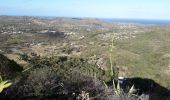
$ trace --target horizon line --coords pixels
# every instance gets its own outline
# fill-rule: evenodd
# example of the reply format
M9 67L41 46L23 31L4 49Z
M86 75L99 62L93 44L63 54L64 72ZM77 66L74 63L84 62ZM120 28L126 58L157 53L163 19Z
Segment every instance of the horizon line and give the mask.
M160 19L156 18L158 19L152 18L127 18L123 17L125 18L121 17L120 18L116 17L118 18L114 17L88 17L84 16L86 17L72 16L55 16L41 15L0 15L1 16L6 16L11 17L9 16L14 17L47 17L60 18L80 18L84 19L82 18L87 19L85 18L89 19L87 18L92 19L117 19L130 20L154 20L154 21L158 20L161 21L159 20L166 21L170 21L170 19Z

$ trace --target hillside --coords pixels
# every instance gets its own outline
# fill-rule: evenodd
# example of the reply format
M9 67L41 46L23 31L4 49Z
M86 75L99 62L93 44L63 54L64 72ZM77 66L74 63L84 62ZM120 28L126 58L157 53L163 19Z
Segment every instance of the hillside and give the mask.
M21 72L23 69L23 68L14 61L9 59L3 55L1 53L0 56L0 73L1 77L3 77L5 79L9 79L16 76L16 74Z
M5 73L9 73L7 79L12 79L14 85L10 88L14 91L18 91L18 94L13 93L9 94L13 98L21 94L21 100L25 97L36 98L48 97L46 93L50 96L67 96L76 91L76 95L81 93L83 90L89 93L91 97L95 97L98 93L105 94L105 92L110 90L105 89L104 80L112 89L109 84L113 77L110 74L111 70L110 69L111 64L110 59L110 46L112 43L112 39L114 35L114 45L115 47L112 53L112 62L115 73L115 81L117 80L117 76L127 78L131 82L128 87L130 87L135 83L136 88L146 93L150 91L150 87L146 87L144 86L149 86L153 83L156 87L151 92L155 91L157 96L162 90L166 95L169 93L168 88L170 85L170 37L170 25L151 25L127 23L109 22L105 22L99 19L87 18L55 18L18 16L14 17L8 16L0 16L0 54L0 63L1 73L3 76L3 68L7 68ZM19 73L22 69L27 70L16 75L10 74L19 71ZM44 89L44 87L48 86L56 89L52 90ZM132 96L131 100L137 98ZM61 83L67 87L62 87ZM99 95L104 97L107 95ZM146 91L142 88L147 88ZM92 85L89 87L88 83ZM6 57L10 59L8 61ZM46 82L50 80L50 83ZM95 81L99 83L97 85ZM16 87L20 87L17 90ZM76 87L82 87L79 89ZM38 91L37 88L41 88ZM19 91L24 91L23 93ZM127 98L129 97L125 94Z

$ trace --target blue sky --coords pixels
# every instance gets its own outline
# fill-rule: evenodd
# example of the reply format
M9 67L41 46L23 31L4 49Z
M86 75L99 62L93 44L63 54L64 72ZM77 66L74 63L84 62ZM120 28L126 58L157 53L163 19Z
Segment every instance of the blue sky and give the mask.
M42 16L47 16L68 17L88 17L107 18L123 18L152 19L170 19L170 0L0 0L0 15L15 15Z

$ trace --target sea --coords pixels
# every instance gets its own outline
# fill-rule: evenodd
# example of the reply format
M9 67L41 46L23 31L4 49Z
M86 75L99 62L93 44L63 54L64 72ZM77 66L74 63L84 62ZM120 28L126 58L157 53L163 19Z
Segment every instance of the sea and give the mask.
M116 22L120 23L118 22L123 23L130 23L143 24L151 24L164 25L170 25L170 20L166 20L154 19L125 19L111 18L102 18L104 19L99 19L106 22Z
M120 23L118 22L123 23L129 23L144 24L149 24L164 25L170 25L170 18L169 20L163 19L133 19L119 18L95 18L105 22L115 22ZM82 17L78 18L80 17L63 17L64 18L68 18L80 20L84 18ZM61 17L49 17L45 16L47 17L41 17L46 19L50 19L63 18Z

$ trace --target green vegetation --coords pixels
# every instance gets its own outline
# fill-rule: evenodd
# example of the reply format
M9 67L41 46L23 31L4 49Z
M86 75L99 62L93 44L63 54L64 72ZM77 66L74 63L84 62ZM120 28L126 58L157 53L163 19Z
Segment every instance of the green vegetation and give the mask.
M18 44L18 45L25 42L24 38L27 38L25 36L21 34L22 35L12 35L7 39L6 43L9 44Z
M28 69L28 70L39 68L47 67L52 68L52 69L57 71L57 75L58 74L68 77L68 76L73 73L70 72L74 71L82 74L85 75L93 77L94 77L96 74L97 78L107 81L109 81L111 76L110 76L108 72L103 71L97 68L98 67L94 64L92 64L88 63L88 60L83 58L74 58L66 56L58 56L46 57L42 57L35 55L37 54L32 54L32 56L25 55L21 55L21 59L29 62L31 67L31 68Z
M13 60L8 59L8 58L1 54L0 55L0 75L1 75L3 79L10 79L14 77L24 69Z
M13 79L13 84L9 89L11 92L1 97L1 98L12 99L16 98L21 99L27 98L38 99L50 98L52 99L56 98L61 99L68 98L69 94L75 93L76 95L77 96L83 92L81 91L87 91L85 92L90 93L90 97L99 98L101 97L94 97L99 94L105 99L105 90L104 86L100 80L98 79L102 78L103 74L101 70L97 69L98 68L94 65L88 64L85 59L80 58L60 57L48 57L50 58L45 57L41 57L34 54L30 56L24 55L23 54L21 58L28 62L31 67L31 68L21 73L18 77Z
M170 83L169 82L166 78L163 73L165 68L167 68L169 65L169 59L163 56L170 54L170 48L169 43L170 45L170 39L169 41L170 36L168 32L156 31L152 31L142 34L138 34L136 38L132 39L123 40L121 41L117 41L117 49L118 47L117 56L117 64L121 66L127 66L129 69L131 73L130 76L133 77L138 77L149 78L153 79L159 83L160 83L165 86L169 86Z
M0 24L0 73L4 80L11 79L12 85L6 89L2 88L0 99L16 99L17 96L20 99L56 99L60 99L62 100L71 97L82 99L110 100L111 99L120 100L124 99L129 100L136 100L138 97L131 95L134 88L138 91L134 94L138 96L144 93L150 92L150 86L152 86L159 91L158 94L161 93L157 87L164 91L168 91L167 87L170 86L169 76L170 70L170 36L169 25L162 26L156 25L144 25L121 23L105 23L95 19L82 19L80 20L65 18L48 19L36 17L11 17L1 17ZM118 82L118 76L122 76L128 79L129 77L129 84L127 81L125 88L120 84ZM5 84L10 81L4 81L6 82L1 84L6 87ZM8 58L12 59L14 60L9 60ZM156 92L153 89L152 92ZM113 37L111 36L115 33ZM160 87L162 86L167 88Z
M10 83L10 82L6 80L6 81L3 80L1 76L0 77L0 93L5 89L12 85L12 83Z

